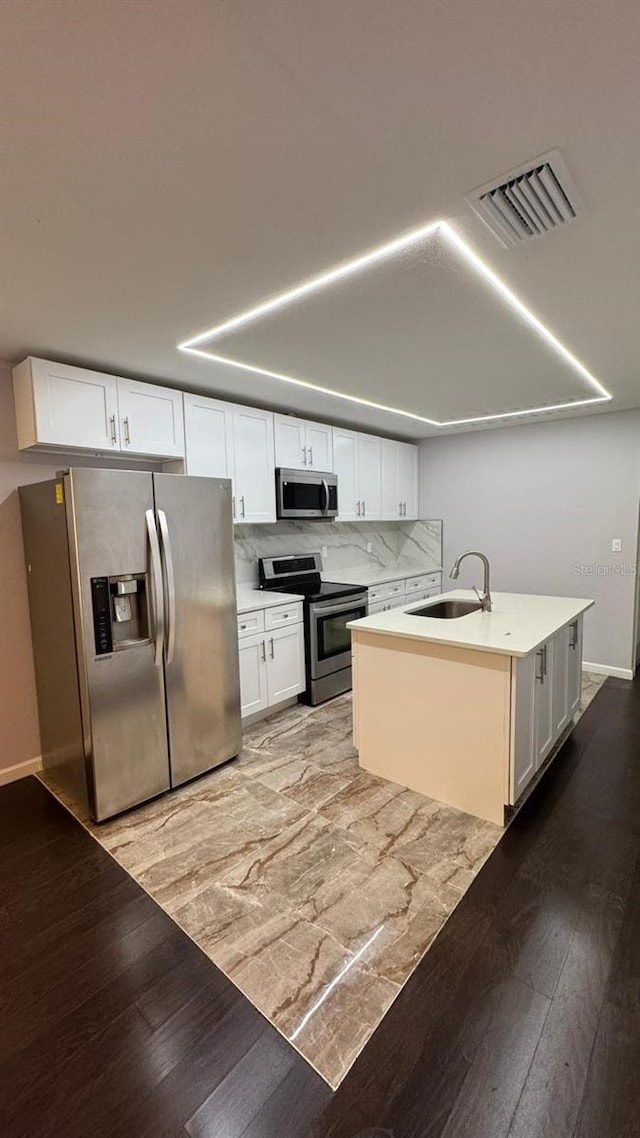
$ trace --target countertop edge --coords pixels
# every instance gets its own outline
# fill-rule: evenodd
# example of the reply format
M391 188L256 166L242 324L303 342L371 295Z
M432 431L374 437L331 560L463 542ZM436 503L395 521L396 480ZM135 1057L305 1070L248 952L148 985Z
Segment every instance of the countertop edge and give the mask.
M504 655L516 658L525 658L534 652L552 636L595 605L594 599L576 599L576 607L567 618L545 629L538 639L533 640L526 650L503 647L497 644L480 644L449 636L435 636L396 628L374 627L365 627L365 623L370 617L348 623L348 627L354 632L368 635L400 638L480 652ZM409 606L391 611L394 616L402 615ZM452 594L442 594L443 599ZM573 598L548 598L570 600ZM387 616L392 614L379 614ZM433 601L439 599L434 597Z

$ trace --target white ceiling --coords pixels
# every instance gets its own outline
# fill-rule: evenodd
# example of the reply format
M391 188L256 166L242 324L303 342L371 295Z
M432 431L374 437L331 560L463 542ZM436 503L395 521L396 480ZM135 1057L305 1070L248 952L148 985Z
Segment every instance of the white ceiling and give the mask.
M617 0L615 14L599 0L482 0L321 0L152 0L0 0L3 66L0 78L3 307L0 356L11 362L31 352L412 437L439 429L179 352L177 343L403 232L444 217L614 397L607 410L640 405L636 319L640 300L637 211L640 10L634 0ZM436 245L359 278L358 288L338 287L214 341L220 353L434 418L458 418L589 396L582 380ZM556 146L561 150L586 208L576 222L550 235L511 250L504 249L464 202L467 191Z

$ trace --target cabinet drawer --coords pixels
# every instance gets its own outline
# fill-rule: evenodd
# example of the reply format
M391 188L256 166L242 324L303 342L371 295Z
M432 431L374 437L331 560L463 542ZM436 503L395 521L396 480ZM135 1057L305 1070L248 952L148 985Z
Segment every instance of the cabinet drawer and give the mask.
M268 630L287 626L302 622L303 617L302 612L302 604L297 601L292 604L284 605L275 607L265 610L265 629Z
M264 610L255 610L238 615L238 635L239 639L250 636L256 633L264 631L265 625L265 615Z
M370 607L372 604L376 604L386 597L386 585L380 585L378 586L370 587L368 590L368 601Z
M420 592L440 586L441 580L441 573L437 573L417 575L406 579L405 584L407 596L415 592Z
M397 580L399 581L388 582L368 588L368 599L370 603L375 603L384 599L404 596L405 590L404 580Z
M397 581L390 582L385 586L386 590L386 596L391 599L405 596L405 580L399 580Z

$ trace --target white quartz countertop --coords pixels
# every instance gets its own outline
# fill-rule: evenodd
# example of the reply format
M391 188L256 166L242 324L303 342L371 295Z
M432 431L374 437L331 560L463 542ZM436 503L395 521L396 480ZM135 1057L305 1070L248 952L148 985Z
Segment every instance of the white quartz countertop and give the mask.
M337 570L328 569L322 572L322 580L338 583L360 585L364 587L369 587L415 576L421 576L427 574L440 573L443 567L439 565L398 564L387 568L363 566Z
M411 609L421 608L443 599L477 600L474 591L455 590L421 602L413 602L403 607L351 622L348 627L357 631L368 632L520 657L528 656L557 631L593 606L594 600L525 594L492 593L493 609L491 613L477 611L455 619L428 618L411 615Z
M297 594L284 594L273 591L237 587L237 613L241 614L252 610L269 608L285 604L304 601L304 596Z

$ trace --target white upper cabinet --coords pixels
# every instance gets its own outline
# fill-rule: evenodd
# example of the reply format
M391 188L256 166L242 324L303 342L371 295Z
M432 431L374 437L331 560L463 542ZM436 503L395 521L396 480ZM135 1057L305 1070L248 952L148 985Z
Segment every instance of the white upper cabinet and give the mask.
M388 439L382 439L381 444L381 517L386 520L397 520L403 516L403 503L400 497L399 476L399 445L396 441Z
M294 469L304 469L306 454L306 422L294 417L276 414L274 418L275 452L275 466Z
M333 453L332 430L331 426L314 422L308 422L306 428L307 462L308 468L326 472L333 472Z
M332 429L329 425L298 419L292 416L274 415L275 443L275 466L294 469L310 469L333 472L333 458Z
M381 445L382 441L379 437L362 434L358 434L357 447L357 470L358 492L357 512L361 518L379 519L381 515ZM338 496L341 488L338 484Z
M233 405L203 396L184 394L186 466L186 474L210 477L233 477Z
M338 521L348 521L357 520L358 515L357 464L357 444L358 436L356 432L341 428L333 428L333 442L334 472L338 478Z
M247 407L234 406L233 413L234 478L235 518L237 522L257 523L274 522L276 518L274 437L273 415L269 412Z
M367 520L399 520L405 517L415 519L418 515L418 466L417 447L391 440L333 427L334 472L338 475L338 521Z
M418 451L416 446L387 439L381 439L381 517L386 520L396 520L403 518L415 520L418 516Z
M24 449L39 445L45 446L106 451L120 451L117 378L103 373L29 357L13 369L13 378L19 448Z
M178 458L184 457L185 452L184 435L183 392L156 385L118 377L118 403L120 419L120 435L121 449L134 454Z
M275 469L272 413L261 410L228 403L206 397L185 394L184 399L187 474L231 478L232 484L234 522L262 523L275 521Z
M403 510L403 517L413 520L419 519L419 478L418 447L412 444L404 443L398 443L398 498Z
M19 447L23 449L35 446L122 453L169 458L184 458L184 424L182 392L89 370L28 357L13 372Z

